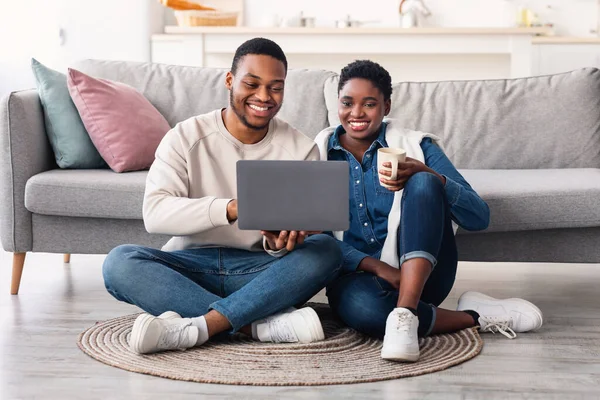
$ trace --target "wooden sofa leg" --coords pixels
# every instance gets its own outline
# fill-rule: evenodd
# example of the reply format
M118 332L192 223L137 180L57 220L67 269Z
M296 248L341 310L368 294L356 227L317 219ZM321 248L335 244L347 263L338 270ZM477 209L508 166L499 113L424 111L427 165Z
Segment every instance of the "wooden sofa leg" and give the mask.
M24 265L26 253L13 253L12 279L11 282L11 295L17 295L19 290L20 283Z
M65 253L64 256L63 261L64 259L64 263L70 263L70 256L72 256L68 253Z

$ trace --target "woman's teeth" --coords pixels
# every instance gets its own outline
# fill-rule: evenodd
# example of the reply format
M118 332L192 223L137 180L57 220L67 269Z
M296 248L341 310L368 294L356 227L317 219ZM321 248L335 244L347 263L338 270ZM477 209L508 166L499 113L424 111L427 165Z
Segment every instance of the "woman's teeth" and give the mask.
M365 122L349 122L350 126L357 128L360 127L364 127L369 123Z
M255 110L260 111L266 111L270 108L268 107L261 107L251 104L249 104L249 107Z

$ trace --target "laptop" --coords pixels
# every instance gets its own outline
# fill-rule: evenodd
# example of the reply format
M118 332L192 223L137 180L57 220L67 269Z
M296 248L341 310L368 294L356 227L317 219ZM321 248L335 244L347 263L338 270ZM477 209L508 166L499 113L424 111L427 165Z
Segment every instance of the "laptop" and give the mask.
M244 230L259 230L278 231L282 230L329 231L346 231L349 227L349 172L348 163L344 161L290 161L268 160L242 160L237 162L238 228Z

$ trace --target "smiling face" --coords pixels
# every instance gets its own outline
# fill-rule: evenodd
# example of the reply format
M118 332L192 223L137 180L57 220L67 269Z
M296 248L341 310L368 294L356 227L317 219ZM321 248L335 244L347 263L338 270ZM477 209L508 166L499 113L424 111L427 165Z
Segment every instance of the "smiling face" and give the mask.
M286 69L282 62L268 55L249 54L240 59L235 76L229 71L226 78L226 86L230 91L230 107L241 123L247 128L258 131L266 130L270 122L280 109L283 102L284 90L284 83L286 75Z
M359 78L354 78L347 81L341 89L339 93L338 115L342 125L348 136L352 139L358 141L372 141L377 138L383 118L389 113L391 104L390 100L385 100L382 92L370 80Z

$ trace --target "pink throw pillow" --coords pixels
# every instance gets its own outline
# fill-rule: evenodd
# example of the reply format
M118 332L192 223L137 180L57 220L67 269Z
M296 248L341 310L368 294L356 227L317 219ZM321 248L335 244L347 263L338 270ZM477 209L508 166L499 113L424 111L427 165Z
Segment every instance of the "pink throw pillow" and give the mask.
M118 82L94 78L74 69L68 69L68 89L85 127L93 143L102 157L114 172L142 170L149 168L154 160L156 150L161 140L170 128L169 124L159 112L142 94L132 87Z

